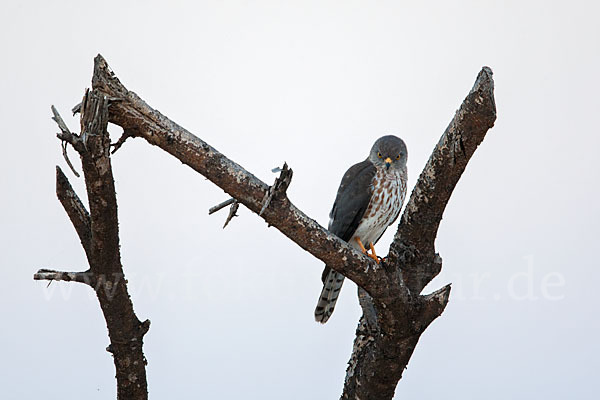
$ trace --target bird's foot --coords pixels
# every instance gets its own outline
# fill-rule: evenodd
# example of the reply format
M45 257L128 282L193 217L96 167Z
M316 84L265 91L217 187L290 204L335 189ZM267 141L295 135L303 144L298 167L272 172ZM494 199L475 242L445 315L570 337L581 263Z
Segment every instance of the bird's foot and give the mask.
M374 260L378 264L380 264L380 262L379 258L376 253L375 250L374 246L372 242L369 242L369 246L371 251L371 253L367 253L366 255Z
M363 253L363 254L367 254L367 251L359 237L355 237L354 240L356 241L360 248Z
M360 239L360 238L356 237L355 240L358 244L360 248L363 253L364 254L370 258L372 258L378 265L380 262L379 257L376 255L373 243L369 241L369 247L371 251L371 253L367 250Z

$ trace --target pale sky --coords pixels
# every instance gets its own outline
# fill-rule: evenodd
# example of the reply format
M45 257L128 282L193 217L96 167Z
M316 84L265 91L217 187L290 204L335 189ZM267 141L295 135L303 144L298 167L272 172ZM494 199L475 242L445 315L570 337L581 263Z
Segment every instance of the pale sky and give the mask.
M49 106L54 104L74 131L79 121L68 113L91 84L93 57L101 52L123 83L153 106L270 184L275 177L269 170L286 162L295 170L288 197L302 210L325 226L341 175L350 165L365 158L374 140L388 133L402 137L409 148L409 189L484 64L494 69L498 120L469 164L450 201L439 230L437 248L444 261L442 273L425 289L428 293L452 281L453 289L446 312L425 331L398 387L396 399L596 399L599 392L600 344L597 244L600 234L598 147L600 32L598 5L592 1L368 1L41 2L4 1L0 7L0 114L4 130L1 155L0 260L4 278L0 280L0 342L4 344L0 365L2 399L115 399L114 364L105 349L109 342L100 309L91 289L81 284L33 282L32 275L39 268L81 271L88 268L77 236L54 194L55 165L61 166L82 198L85 194L83 179L74 177L63 160ZM162 151L137 138L126 143L113 159L119 209L123 265L138 318L153 321L144 343L151 399L334 399L340 396L360 310L354 284L346 282L333 317L324 327L314 322L312 314L320 291L322 264L245 208L223 231L226 211L208 217L207 209L229 197L222 190ZM377 243L378 254L386 254L395 226ZM80 170L77 154L70 149L71 159ZM109 127L115 141L121 128Z

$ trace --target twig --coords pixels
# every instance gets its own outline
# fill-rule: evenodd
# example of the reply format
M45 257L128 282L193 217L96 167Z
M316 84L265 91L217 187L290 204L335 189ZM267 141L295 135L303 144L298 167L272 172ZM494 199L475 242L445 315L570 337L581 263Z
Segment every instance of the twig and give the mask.
M239 208L239 203L235 198L231 198L217 205L210 208L209 211L209 215L210 215L228 206L231 206L229 212L228 216L223 226L223 230L226 227L233 218L233 217L237 216L237 212Z
M62 133L56 134L59 139L72 145L80 154L85 148L82 138L75 134L71 132L59 113L56 108L52 104L51 108L53 115L52 119L56 122L58 126ZM71 163L66 155L66 151L63 145L63 155L67 163L73 171L75 175L79 177L79 174L76 172Z
M239 208L239 203L236 199L231 205L228 216L223 226L223 229L227 226L232 219L233 217L237 216L237 211Z
M65 160L67 164L76 177L80 177L80 174L76 171L69 158L67 153L67 149L66 142L71 143L75 148L74 142L78 141L77 140L77 136L71 132L54 105L52 105L51 108L53 115L52 119L56 122L60 130L61 130L61 134L57 135L61 140L62 153Z
M82 272L69 272L59 271L47 269L40 269L33 277L34 280L64 281L71 281L83 283L93 286L95 281L95 278L92 272L88 271Z
M59 127L61 131L64 135L72 136L73 135L55 107L54 105L51 105L51 110L53 114L53 115L52 119L56 122Z
M121 147L129 137L134 137L135 135L132 129L123 129L123 132L121 136L116 143L110 145L114 148L113 149L110 154L114 154L117 150L119 150Z
M75 176L79 178L80 174L76 171L70 160L68 156L67 151L66 141L62 140L61 143L63 157L65 160L67 164Z
M209 215L210 215L222 209L223 208L228 206L232 204L237 201L233 198L231 198L217 205L210 208L209 211Z

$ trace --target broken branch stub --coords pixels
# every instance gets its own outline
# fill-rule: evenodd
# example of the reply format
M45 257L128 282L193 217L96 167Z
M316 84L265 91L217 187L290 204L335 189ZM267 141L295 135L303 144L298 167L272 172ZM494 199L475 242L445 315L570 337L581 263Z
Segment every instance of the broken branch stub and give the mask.
M270 186L263 200L263 204L258 216L261 216L270 204L273 198L278 196L282 197L285 196L287 189L290 185L293 174L293 170L287 167L289 166L285 162L281 169L279 177L276 178L274 184Z

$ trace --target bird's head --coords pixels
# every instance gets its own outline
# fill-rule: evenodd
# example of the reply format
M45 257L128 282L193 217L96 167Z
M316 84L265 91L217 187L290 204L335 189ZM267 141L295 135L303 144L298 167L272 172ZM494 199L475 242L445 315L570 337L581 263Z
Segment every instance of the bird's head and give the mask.
M388 135L380 138L376 141L371 149L369 157L370 161L379 169L382 168L387 171L404 169L407 163L407 149L405 144L402 139L392 135Z

